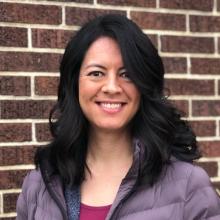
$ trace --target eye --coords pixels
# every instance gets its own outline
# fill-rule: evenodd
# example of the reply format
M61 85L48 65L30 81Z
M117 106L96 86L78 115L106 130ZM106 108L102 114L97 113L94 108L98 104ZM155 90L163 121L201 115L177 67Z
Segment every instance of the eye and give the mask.
M130 81L130 78L128 73L127 72L124 72L120 73L120 76L125 79Z
M89 73L88 72L88 76L96 77L100 77L104 75L101 71L93 71Z

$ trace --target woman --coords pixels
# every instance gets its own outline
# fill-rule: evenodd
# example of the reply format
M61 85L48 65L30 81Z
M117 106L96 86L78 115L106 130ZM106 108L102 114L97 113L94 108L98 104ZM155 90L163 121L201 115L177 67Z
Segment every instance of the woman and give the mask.
M163 94L164 76L164 68L160 57L147 36L131 21L122 15L105 15L88 22L70 41L65 51L61 64L60 70L61 74L58 95L58 102L50 116L51 129L54 139L48 146L38 151L35 158L37 169L29 173L25 179L17 204L17 219L58 220L62 219L99 220L143 220L147 219L160 220L171 220L220 219L220 200L213 188L206 173L200 168L191 163L200 157L196 142L195 135L186 122L182 120L176 109L171 106Z

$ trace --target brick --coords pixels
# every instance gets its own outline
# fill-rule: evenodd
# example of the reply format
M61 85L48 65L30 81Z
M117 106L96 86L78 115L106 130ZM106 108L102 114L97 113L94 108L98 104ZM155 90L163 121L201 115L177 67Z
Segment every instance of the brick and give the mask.
M220 114L220 101L218 100L196 100L192 102L192 112L193 116L219 116Z
M60 48L62 49L66 47L67 43L73 35L73 33L72 31L62 30L57 30L39 29L33 29L32 32L32 45L33 47L44 48Z
M23 28L9 27L0 27L0 46L13 47L27 47L27 29Z
M5 171L0 171L0 188L3 189L21 188L23 181L23 180L26 175L28 171L29 170L9 170Z
M212 11L213 7L213 0L179 0L168 0L170 1L164 0L160 0L160 8L164 8L177 9L191 10L208 11Z
M165 70L165 73L186 73L187 71L187 62L186 58L176 57L162 57L163 62Z
M147 34L147 35L153 44L157 49L158 46L158 36L157 35L153 35Z
M30 96L30 79L29 77L25 77L7 76L0 76L0 95L6 95L23 96Z
M0 123L0 142L18 142L31 141L31 124L25 123Z
M191 15L190 18L190 31L195 32L220 32L220 16L201 16Z
M173 52L192 53L214 53L214 38L209 37L191 37L173 36L162 36L161 39L161 51L164 52Z
M126 12L113 10L96 9L88 8L80 8L70 7L66 7L66 24L69 25L78 25L80 26L93 19L98 16L108 14L110 13L126 15Z
M175 106L180 112L182 116L186 116L186 118L189 114L189 106L188 101L184 100L170 100L171 104Z
M201 167L206 171L210 178L211 177L216 177L218 173L218 166L217 162L200 162L196 163L196 164Z
M217 11L220 11L220 0L217 0Z
M158 13L144 12L140 12L132 11L131 13L131 17L133 21L137 23L141 28L148 29L166 30L185 31L186 29L186 20L185 15L174 14Z
M166 79L165 83L165 87L169 89L171 95L206 95L204 96L210 95L214 95L214 80L202 80L184 79Z
M0 216L0 220L16 220L16 217L7 217L9 218L5 217L1 218Z
M18 195L20 194L16 193L5 193L7 194L3 194L3 205L4 203L3 209L4 213L15 212L16 212L16 202L18 198Z
M36 24L52 24L56 25L61 24L62 20L62 8L59 6L47 5L49 6L43 5L26 4L6 3L0 3L0 21L3 22L14 22Z
M57 94L59 79L58 77L35 77L35 94L38 95L57 95Z
M220 38L218 38L218 53L220 53Z
M24 52L26 53L20 52L0 52L0 71L36 71L57 72L59 68L60 58L61 60L61 54L41 53L34 53Z
M218 82L218 93L220 96L220 79Z
M43 118L47 118L49 117L49 113L52 108L54 105L54 101L50 100L15 100L11 101L5 100L1 102L1 118L4 119L17 119L19 118L24 119L31 118L35 119L39 118L39 119Z
M189 122L191 126L195 132L196 136L204 137L205 136L216 136L216 125L215 121L209 120L211 121L189 121Z
M97 0L98 3L103 4L113 5L120 6L118 5L123 6L129 6L146 7L151 7L155 8L156 6L156 0Z
M36 125L36 138L38 142L50 141L52 140L52 136L51 135L48 123L39 123L37 124Z
M15 165L29 164L33 164L35 151L36 151L37 147L31 146L19 146L11 147L7 146L9 147L0 147L0 166Z
M215 188L219 196L220 196L220 182L212 182L213 187Z
M220 59L218 58L191 58L191 73L194 74L208 74L219 75L220 73Z
M93 3L93 0L48 0L46 1L50 1L63 2L70 2L83 3Z
M202 152L203 156L208 157L219 157L220 155L220 141L200 141L199 144L200 147Z
M220 53L220 38L218 38L218 53Z

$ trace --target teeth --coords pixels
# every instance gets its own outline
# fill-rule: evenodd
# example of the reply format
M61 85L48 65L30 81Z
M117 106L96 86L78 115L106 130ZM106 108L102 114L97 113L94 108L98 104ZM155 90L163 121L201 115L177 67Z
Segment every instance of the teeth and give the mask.
M101 106L105 107L103 108L115 109L120 108L122 104L120 103L101 103Z

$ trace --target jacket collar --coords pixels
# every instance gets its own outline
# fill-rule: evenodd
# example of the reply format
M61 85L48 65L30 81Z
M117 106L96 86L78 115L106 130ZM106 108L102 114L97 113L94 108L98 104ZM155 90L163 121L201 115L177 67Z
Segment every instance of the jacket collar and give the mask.
M141 167L141 163L143 159L144 155L144 148L140 141L136 139L135 138L133 144L134 148L133 161L132 165L124 179L122 181L115 199L108 214L106 218L106 220L109 220L116 219L115 217L120 208L122 204L135 190L138 183L138 179Z
M67 209L63 192L63 185L61 180L59 176L57 175L53 175L54 171L54 170L50 163L49 162L47 155L46 157L47 152L44 153L40 159L39 163L39 167L46 187L50 195L56 203L60 209L63 216L63 219L66 220L68 219L67 214Z
M115 215L124 201L133 193L138 183L138 179L141 167L141 163L144 157L144 148L140 141L134 138L133 145L134 152L133 157L133 161L132 165L124 179L122 181L115 199L107 216L105 220L110 220L115 219ZM42 175L44 181L48 191L57 204L60 208L64 219L66 220L68 219L67 214L67 206L65 202L64 193L64 188L61 180L58 175L53 175L54 170L50 163L49 164L48 157L43 156L40 161L40 168ZM71 220L78 220L79 216L80 202L80 196L79 187L75 187L74 189L70 189L66 188L65 191L65 195L67 203L71 202L71 204L75 204L74 209L75 214ZM71 199L71 201L67 199ZM69 213L69 206L68 211Z

